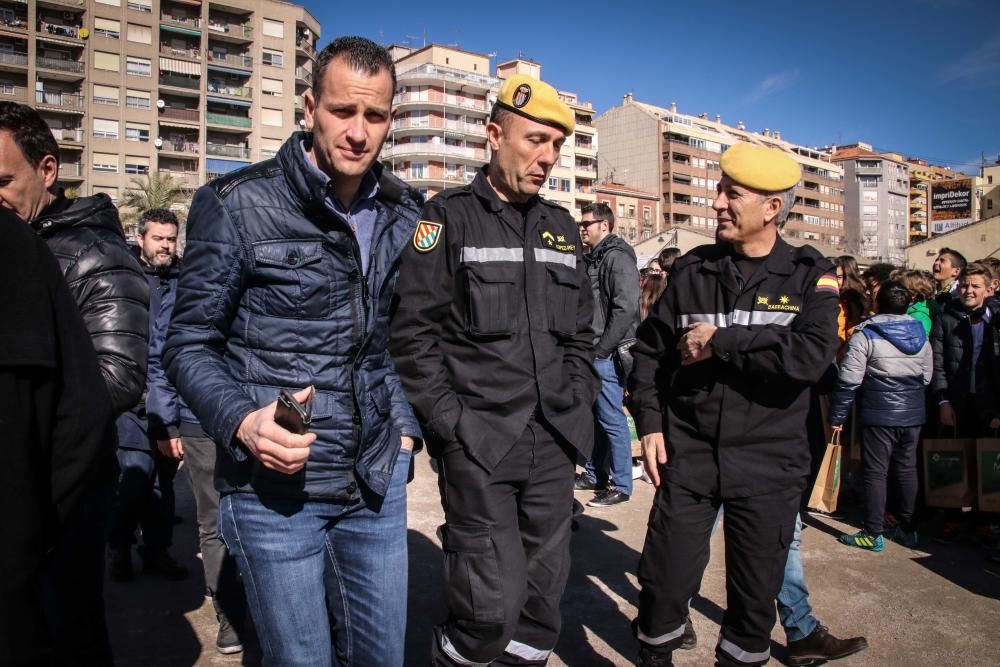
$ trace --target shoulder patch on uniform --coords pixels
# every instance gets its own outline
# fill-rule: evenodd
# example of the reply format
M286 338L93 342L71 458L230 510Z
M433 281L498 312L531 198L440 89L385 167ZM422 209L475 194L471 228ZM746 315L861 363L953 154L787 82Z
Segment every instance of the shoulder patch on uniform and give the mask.
M441 223L424 220L420 220L417 225L413 239L413 245L416 250L423 253L433 250L436 246L440 238L443 227Z
M839 283L835 275L831 273L826 273L819 278L816 284L816 291L831 291L839 295L840 291Z

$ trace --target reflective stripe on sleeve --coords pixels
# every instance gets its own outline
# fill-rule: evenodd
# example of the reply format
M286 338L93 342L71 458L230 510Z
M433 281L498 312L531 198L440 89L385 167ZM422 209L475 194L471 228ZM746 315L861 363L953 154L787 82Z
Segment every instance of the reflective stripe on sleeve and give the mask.
M463 247L461 259L463 263L509 262L524 262L523 248L507 248L503 247L489 248Z
M457 650L445 634L441 633L441 649L453 662L464 667L489 667L490 663L484 663L474 662L463 657Z
M677 319L679 328L684 329L696 322L703 322L721 328L733 325L773 325L790 326L794 321L797 314L793 312L757 311L735 310L731 313L681 314Z
M576 256L572 253L560 252L552 250L540 248L534 248L534 257L536 261L549 263L560 264L575 269L576 267Z

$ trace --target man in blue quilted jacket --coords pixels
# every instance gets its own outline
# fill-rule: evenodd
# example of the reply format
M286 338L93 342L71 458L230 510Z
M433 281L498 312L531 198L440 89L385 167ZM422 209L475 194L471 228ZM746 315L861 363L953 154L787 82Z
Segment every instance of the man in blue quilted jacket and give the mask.
M422 203L421 196L380 166L376 160L391 126L395 71L388 52L366 38L335 39L316 59L313 88L305 93L306 132L294 133L272 159L233 172L199 189L190 210L186 252L164 355L167 374L218 449L216 475L221 495L218 529L240 568L266 665L402 665L406 614L407 567L405 486L412 449L420 433L386 349L389 307L395 289L399 253L413 235ZM304 434L275 422L276 399L283 388L312 410Z

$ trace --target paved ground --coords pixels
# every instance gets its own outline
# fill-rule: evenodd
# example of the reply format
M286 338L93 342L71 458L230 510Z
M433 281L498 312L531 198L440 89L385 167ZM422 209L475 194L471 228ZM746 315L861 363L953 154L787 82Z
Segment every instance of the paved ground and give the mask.
M904 666L931 665L1000 666L1000 565L988 563L972 545L940 546L928 542L915 552L894 544L879 555L839 546L835 536L851 527L829 519L811 520L802 540L805 571L817 615L837 635L866 634L872 649L837 664ZM636 569L653 488L640 482L630 503L585 514L573 539L573 569L563 605L564 629L551 664L590 667L630 665L636 650L628 629L637 598ZM141 577L126 586L108 582L107 600L112 639L119 665L135 667L257 664L254 654L224 658L214 650L215 626L211 605L203 600L192 501L185 481L178 481L178 509L185 521L176 528L175 553L197 576L178 584ZM416 477L409 489L410 584L407 665L426 666L431 626L444 616L441 592L441 549L434 532L442 520L434 476L423 454L417 458ZM677 665L710 665L725 600L721 535L713 541L713 557L705 576L701 595L693 604L693 619L701 641L696 650L676 654ZM783 635L777 627L771 644L775 661L783 662Z

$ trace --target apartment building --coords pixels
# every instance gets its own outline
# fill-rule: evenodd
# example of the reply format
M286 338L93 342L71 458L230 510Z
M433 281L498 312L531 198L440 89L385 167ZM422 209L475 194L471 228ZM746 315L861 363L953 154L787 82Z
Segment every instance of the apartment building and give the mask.
M930 188L932 183L936 181L956 179L965 176L948 168L929 164L926 160L915 158L904 158L900 154L890 153L891 158L905 161L909 169L909 196L908 245L927 239L933 232L930 223Z
M594 187L596 201L608 204L615 215L615 233L632 245L636 245L651 238L654 234L655 221L660 217L659 205L660 199L657 194L647 192L618 183L604 182Z
M910 197L909 165L900 155L874 152L869 144L859 143L831 150L831 159L844 169L845 213L847 248L849 253L868 260L902 264L905 258L904 248L909 245Z
M819 149L794 144L781 138L781 132L766 129L758 133L747 130L741 121L735 126L724 124L718 115L711 120L706 112L695 116L678 112L676 104L666 108L635 101L630 93L624 97L622 105L614 107L598 117L595 122L601 141L599 175L601 180L621 183L659 196L661 213L653 225L652 235L678 226L711 231L715 226L715 213L711 207L721 175L719 163L722 152L737 141L744 141L785 151L803 167L803 178L796 190L796 200L783 231L784 236L804 242L813 241L839 250L845 245L843 170Z
M1000 215L1000 156L993 165L981 167L981 172L980 179L983 191L981 209L981 216L983 219Z
M0 98L35 106L52 128L60 148L60 185L77 189L83 196L103 191L116 200L135 177L157 170L173 175L192 189L211 178L271 156L305 116L302 94L312 83L312 70L320 27L314 17L296 4L265 0L0 0Z
M395 173L429 197L445 189L469 183L490 155L486 134L486 124L503 80L521 72L541 80L541 65L522 58L500 63L491 74L490 56L436 44L416 49L396 44L389 47L397 69L398 86L394 102L398 110L392 129L381 155L382 161ZM581 102L574 93L559 91L560 98L574 110L577 130L565 144L542 195L577 213L582 206L594 200L593 188L597 178L596 131L593 125L594 109L590 102Z

